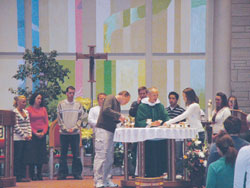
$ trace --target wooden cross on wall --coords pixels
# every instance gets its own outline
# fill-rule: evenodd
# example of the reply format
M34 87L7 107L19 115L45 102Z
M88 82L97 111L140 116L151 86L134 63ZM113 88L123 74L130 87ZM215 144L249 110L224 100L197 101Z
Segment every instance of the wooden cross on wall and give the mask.
M91 108L93 105L93 83L96 82L94 78L95 63L95 59L104 59L108 60L108 56L107 53L96 53L95 55L95 47L97 46L93 45L89 45L88 48L89 46L89 54L86 54L76 53L76 60L81 59L89 59L89 81L87 81L91 83Z

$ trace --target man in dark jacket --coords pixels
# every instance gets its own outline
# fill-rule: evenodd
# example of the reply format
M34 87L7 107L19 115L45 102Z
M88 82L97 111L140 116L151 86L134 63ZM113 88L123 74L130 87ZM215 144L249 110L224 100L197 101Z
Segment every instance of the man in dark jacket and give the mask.
M113 141L114 133L116 128L116 124L120 122L124 122L125 116L120 113L121 112L120 105L124 105L128 103L130 99L130 94L126 91L121 91L117 96L109 95L107 96L101 108L95 131L95 148L94 171L94 175L95 187L118 187L118 185L112 182L110 178L111 176L111 170L114 159L114 145Z

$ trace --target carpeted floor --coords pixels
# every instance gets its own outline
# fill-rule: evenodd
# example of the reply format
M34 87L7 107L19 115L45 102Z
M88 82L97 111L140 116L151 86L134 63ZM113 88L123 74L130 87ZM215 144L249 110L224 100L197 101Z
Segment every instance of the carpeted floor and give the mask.
M49 180L48 178L44 178L44 180L42 181L38 181L24 182L16 183L16 188L93 188L94 186L93 176L85 176L83 180L75 180L71 177L68 177L67 180L59 180L53 179L55 180ZM113 177L112 181L117 184L120 185L120 180L124 179L123 178L122 176L113 176Z

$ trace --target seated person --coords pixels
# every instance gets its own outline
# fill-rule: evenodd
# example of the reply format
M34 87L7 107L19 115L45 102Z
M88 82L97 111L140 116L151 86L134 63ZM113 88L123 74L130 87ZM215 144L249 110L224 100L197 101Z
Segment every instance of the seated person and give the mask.
M242 148L241 148L236 159L235 169L234 180L234 188L249 188L250 186L250 146L246 146Z
M135 122L135 127L147 127L147 122L146 124L147 119L151 119L152 121L151 125L156 126L160 126L161 124L169 119L168 114L166 110L158 98L158 93L159 95L158 89L154 87L153 87L149 89L148 97L143 99L142 99L141 103L138 108L136 115ZM162 175L163 175L163 173L167 171L167 161L166 140L147 140L145 143L145 176L148 177L158 177Z
M232 139L236 150L238 151L244 146L249 145L249 142L246 141L240 138L239 135L241 128L241 120L238 118L233 116L229 116L224 122L225 131L230 135ZM210 150L207 163L207 169L211 163L217 160L221 157L218 152L215 143L213 143L210 148Z
M209 166L207 175L206 188L233 188L234 172L235 161L237 156L237 151L234 147L233 141L229 134L224 134L226 133L222 131L217 135L216 142L216 146L220 155L222 156L220 159L214 162Z

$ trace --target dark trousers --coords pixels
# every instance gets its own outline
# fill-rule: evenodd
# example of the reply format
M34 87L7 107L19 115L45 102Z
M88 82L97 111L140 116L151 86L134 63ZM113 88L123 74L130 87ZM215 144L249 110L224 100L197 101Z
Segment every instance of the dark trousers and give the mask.
M62 135L61 133L60 137L61 149L61 153L59 171L59 176L67 176L68 174L67 155L69 146L71 147L72 155L73 155L72 170L72 175L75 176L80 176L82 172L82 166L80 158L79 150L80 136L79 134L75 135Z
M27 141L14 141L14 177L15 175L17 179L25 178L26 174L26 165L27 165L29 161L28 159L29 157L27 156L29 151L28 152L29 142Z

